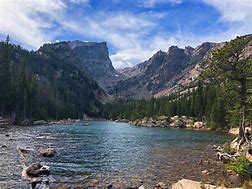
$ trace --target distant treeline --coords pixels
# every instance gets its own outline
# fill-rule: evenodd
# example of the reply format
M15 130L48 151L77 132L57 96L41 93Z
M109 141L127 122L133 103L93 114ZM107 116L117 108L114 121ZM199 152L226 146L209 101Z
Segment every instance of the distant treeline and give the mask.
M182 116L184 115L194 117L199 120L206 121L208 125L214 128L226 127L231 126L236 126L239 122L239 117L237 105L234 101L228 105L224 99L223 92L214 85L203 86L202 82L199 82L197 87L191 91L188 91L184 94L173 94L166 97L158 98L154 98L147 100L144 99L140 100L117 100L116 102L108 104L104 107L103 114L105 118L109 119L126 118L124 119L134 120L139 118L148 117L152 117L156 116L165 115L169 117L177 115Z

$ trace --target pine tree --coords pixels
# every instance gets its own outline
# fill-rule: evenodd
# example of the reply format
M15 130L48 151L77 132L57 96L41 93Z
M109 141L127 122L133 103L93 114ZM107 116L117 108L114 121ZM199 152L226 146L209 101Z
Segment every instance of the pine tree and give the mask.
M11 96L10 92L12 91L10 89L11 85L10 69L9 50L9 37L8 35L4 44L3 54L0 63L0 91L1 115L3 117L7 110L7 108L10 95Z
M252 80L252 58L244 55L246 45L252 40L252 36L248 35L249 36L238 37L230 42L225 44L225 46L221 48L216 50L213 54L208 60L208 65L203 75L207 80L209 82L213 82L223 86L221 87L229 86L233 87L229 89L235 92L239 98L240 108L240 116L239 137L240 142L246 137L244 131L244 119L247 115L248 105L248 99L250 94L249 90Z

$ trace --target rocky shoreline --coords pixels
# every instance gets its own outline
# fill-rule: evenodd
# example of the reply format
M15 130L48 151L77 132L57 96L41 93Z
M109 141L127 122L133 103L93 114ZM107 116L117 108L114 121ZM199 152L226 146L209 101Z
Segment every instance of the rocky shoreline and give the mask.
M195 118L186 116L174 116L169 118L168 116L159 116L155 117L145 117L141 119L137 119L133 121L132 121L125 119L117 119L113 121L120 122L129 123L129 124L142 127L159 127L166 128L164 127L171 128L182 128L198 130L209 130L209 129L206 125L206 123L201 121L197 121Z

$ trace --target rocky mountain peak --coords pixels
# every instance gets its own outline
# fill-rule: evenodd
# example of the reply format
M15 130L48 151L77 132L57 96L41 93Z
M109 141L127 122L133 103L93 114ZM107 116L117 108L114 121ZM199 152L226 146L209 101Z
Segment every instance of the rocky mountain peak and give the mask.
M203 43L202 44L197 46L194 51L194 54L199 54L204 53L210 50L212 49L210 48L213 48L216 44L217 43L205 42Z
M178 54L183 53L184 49L181 49L177 46L170 46L167 53L169 55L174 55Z
M190 46L186 46L185 49L185 54L189 56L191 56L194 50L194 48Z
M84 67L88 75L98 82L101 87L106 90L116 82L121 79L122 79L122 74L121 74L115 70L109 57L109 54L106 42L86 42L75 40L77 41L69 41L67 42L70 47L75 55L79 60L79 64Z
M109 60L109 55L107 46L106 42L99 42L101 43L95 42L85 42L77 40L75 41L69 41L67 42L70 47L76 54L81 55L82 60L83 59L94 60L105 60L103 59Z
M203 58L206 57L211 50L216 44L207 42L200 45L195 48L188 46L184 49L177 46L170 46L167 52L159 51L155 54L148 60L141 63L137 65L132 68L128 68L123 70L124 73L127 78L117 83L114 87L114 92L111 91L112 95L116 90L117 95L122 97L133 98L149 98L155 96L168 94L172 91L174 91L174 88L179 89L176 84L183 85L187 85L194 80L198 76L200 72L198 64L202 62Z

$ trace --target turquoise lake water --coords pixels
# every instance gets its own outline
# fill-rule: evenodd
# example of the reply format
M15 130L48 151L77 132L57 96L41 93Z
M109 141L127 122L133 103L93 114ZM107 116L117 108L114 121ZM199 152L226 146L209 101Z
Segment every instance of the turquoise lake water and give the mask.
M133 180L141 179L148 185L161 181L170 184L177 180L185 177L197 180L210 181L214 182L219 176L216 172L206 178L202 178L201 171L206 168L209 170L216 168L216 164L202 165L198 163L202 160L215 161L211 146L214 144L222 144L231 137L227 134L208 131L196 131L179 129L159 128L145 128L132 126L125 123L119 123L107 121L92 121L87 124L81 123L74 125L59 125L28 127L13 127L0 128L0 146L6 145L8 148L2 148L0 152L0 188L27 188L27 183L21 179L20 174L22 169L18 159L17 147L29 147L36 150L42 147L50 147L56 149L57 153L55 157L51 158L32 157L31 162L42 162L50 167L53 182L55 186L64 184L74 184L82 182L87 178L96 178L104 185L108 184L114 180L122 180L122 182L130 182Z

